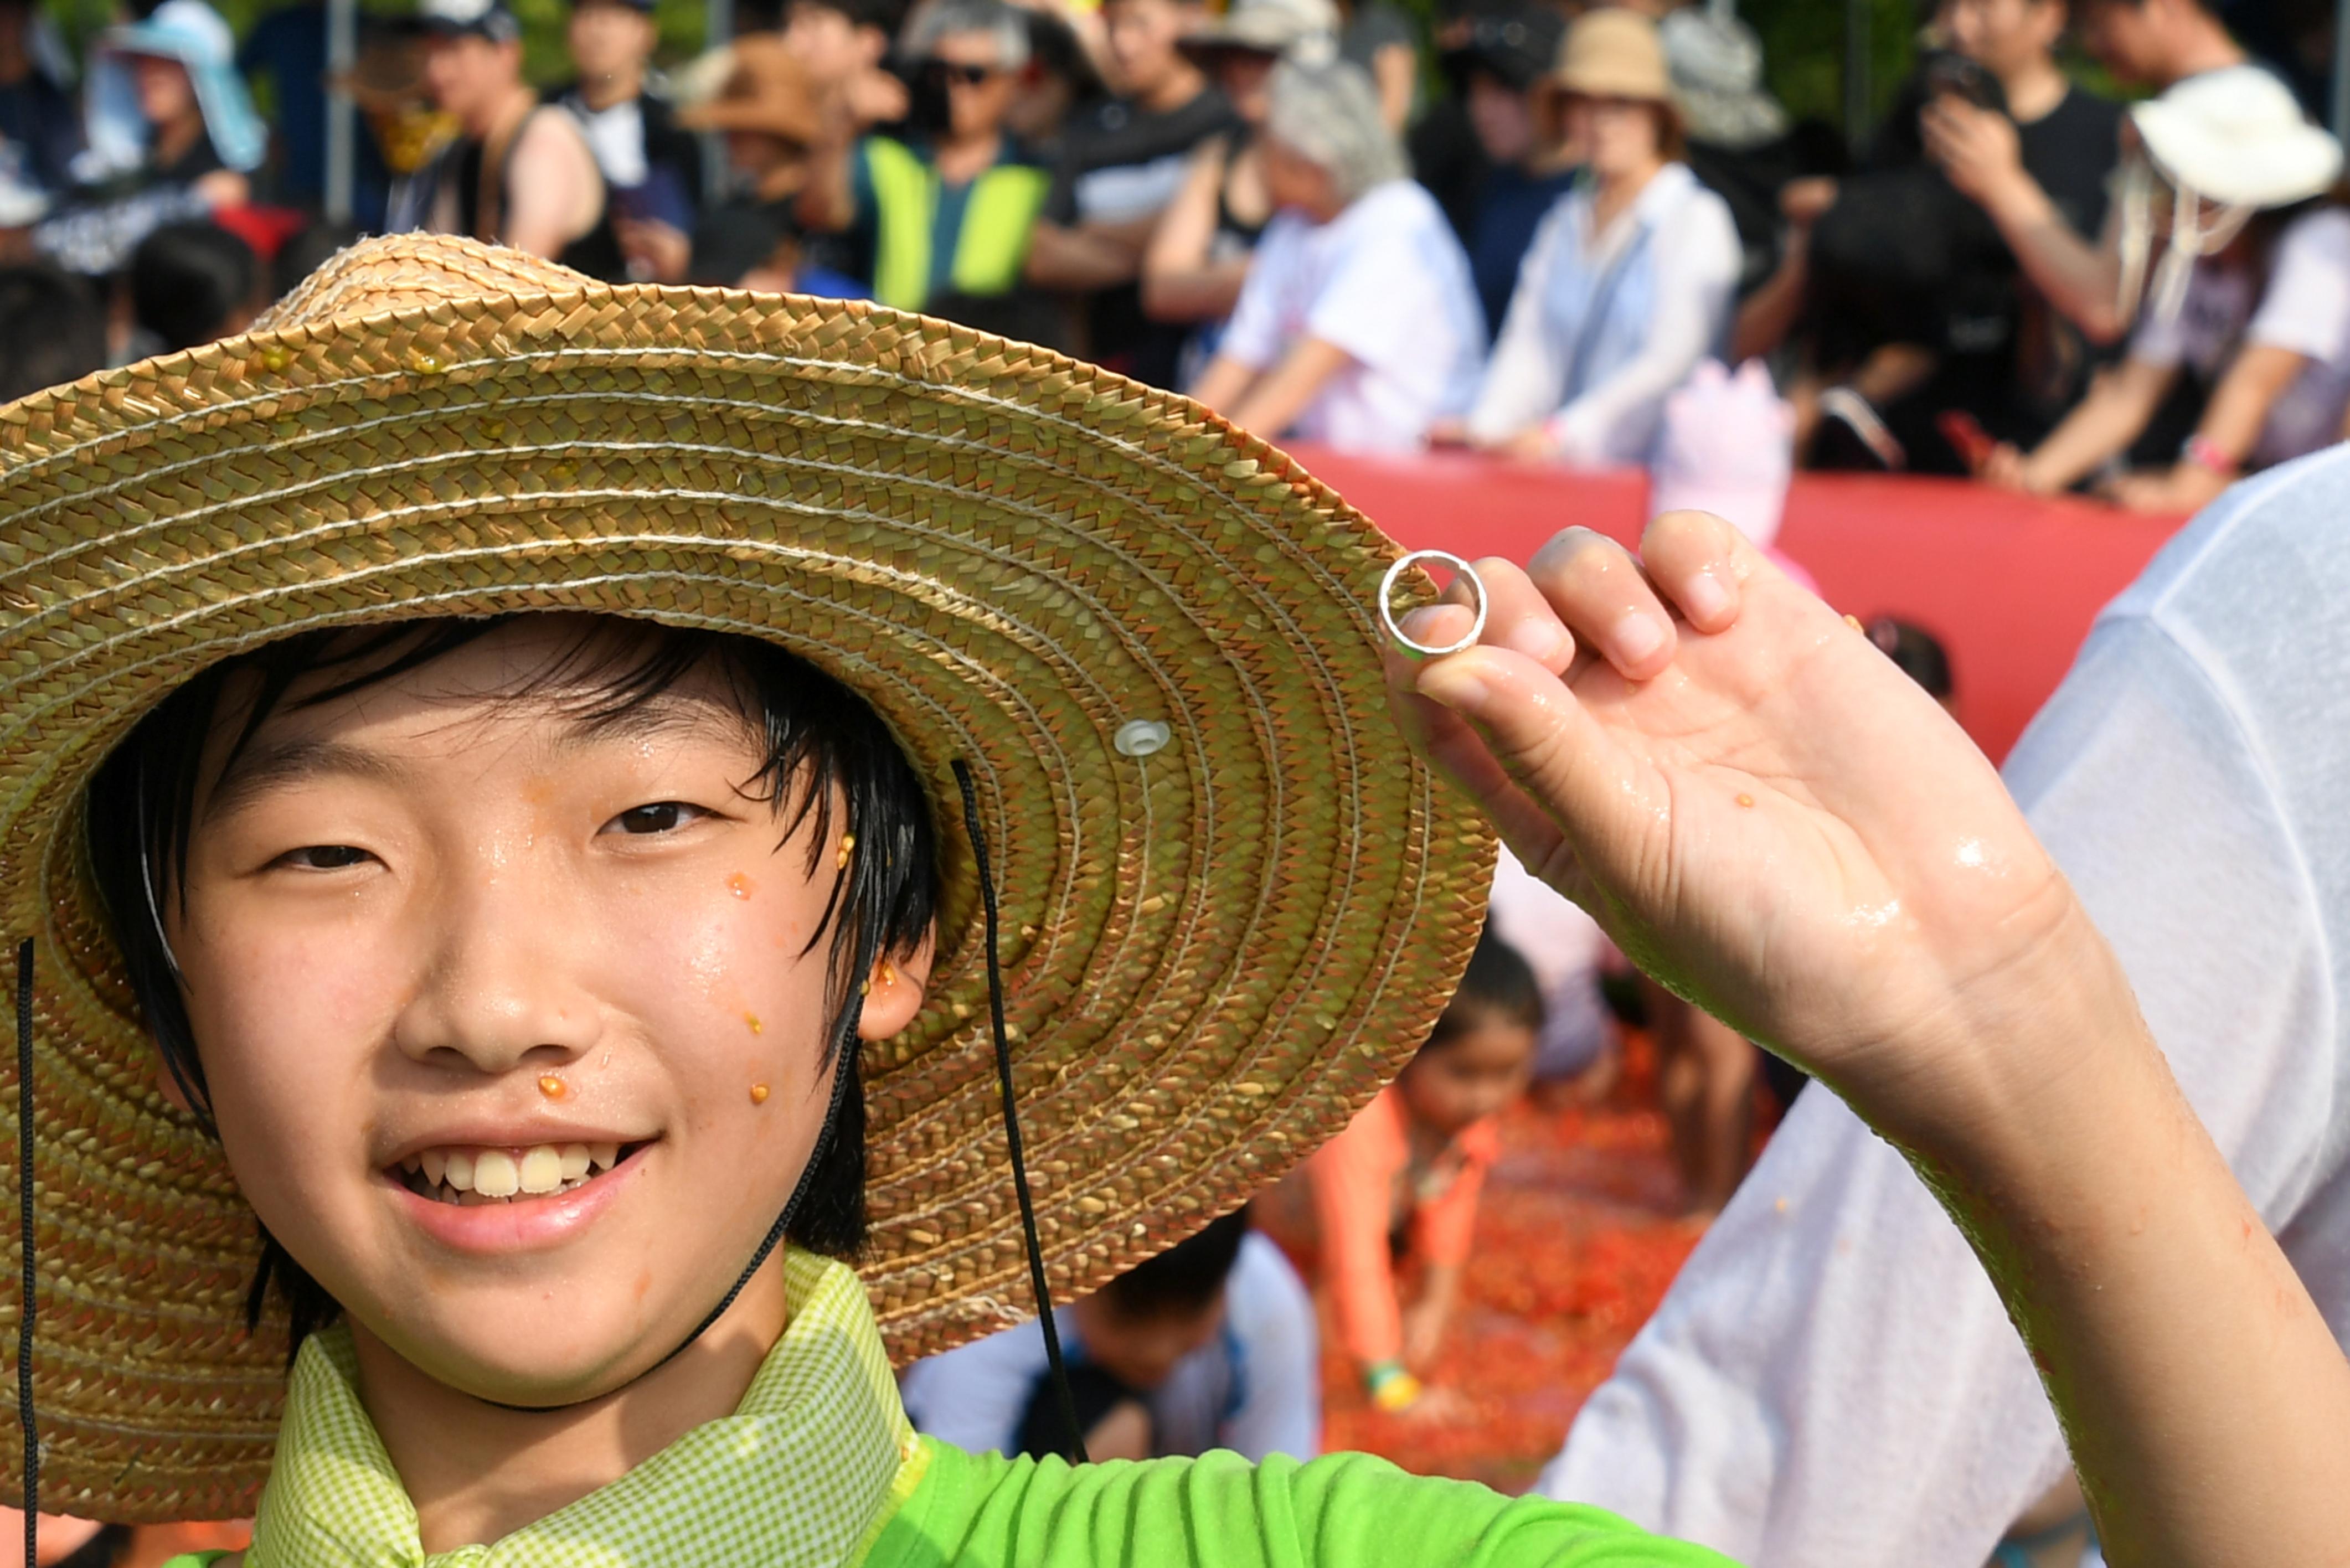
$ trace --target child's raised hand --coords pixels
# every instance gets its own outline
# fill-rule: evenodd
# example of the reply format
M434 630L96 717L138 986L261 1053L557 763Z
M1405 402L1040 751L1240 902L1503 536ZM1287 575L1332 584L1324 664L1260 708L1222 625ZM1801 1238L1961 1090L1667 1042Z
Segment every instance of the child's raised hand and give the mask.
M2114 971L2070 890L2042 851L1991 766L1950 718L1846 620L1789 580L1727 524L1700 513L1672 513L1650 525L1638 561L1602 535L1574 528L1550 541L1525 569L1494 558L1477 565L1492 602L1479 646L1423 662L1389 653L1391 702L1411 744L1482 802L1523 864L1591 912L1633 959L1666 984L1816 1073L1882 1120L1939 1119L1957 1108L1946 1090L1983 1090L1981 1051L1996 1048L2001 1021L2049 988ZM1440 647L1468 631L1467 585L1455 583L1441 604L1405 620L1414 639Z

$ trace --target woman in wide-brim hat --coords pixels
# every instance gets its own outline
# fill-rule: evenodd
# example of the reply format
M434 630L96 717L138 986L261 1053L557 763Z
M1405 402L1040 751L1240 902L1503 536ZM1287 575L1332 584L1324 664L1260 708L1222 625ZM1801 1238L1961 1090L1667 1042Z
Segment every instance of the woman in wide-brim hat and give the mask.
M1490 831L1402 750L1384 711L1378 626L1396 546L1282 456L1186 402L1036 349L858 304L593 283L536 259L451 238L395 237L345 252L246 337L96 376L0 410L0 920L15 950L19 1049L0 1105L29 1154L9 1348L28 1355L42 1504L116 1521L259 1513L252 1566L402 1563L496 1533L434 1563L995 1562L999 1536L1045 1531L1055 1563L1552 1562L1586 1542L1619 1563L1713 1562L1588 1511L1416 1480L1356 1455L1295 1469L1069 1468L967 1456L910 1433L887 1366L1033 1311L1031 1267L1065 1293L1093 1286L1236 1203L1345 1124L1422 1037L1466 961L1492 866ZM507 768L516 751L439 739L384 754L332 725L500 720L570 677L530 660L584 624L603 646L657 649L587 707L564 707L556 770L430 806L459 846L512 810L539 826L479 848L482 875L416 881L417 916L379 938L442 953L382 992L404 1024L348 1026L367 944L292 934L311 974L222 1023L254 961L204 891L209 777L235 757L234 794L322 767L409 800L420 768ZM778 802L837 741L843 784L726 877L641 873L530 910L531 848L598 745L677 744L679 717L629 717L712 646L740 692L816 707L717 732L768 745ZM421 1072L461 1111L494 1087L540 1116L609 1103L603 1065L783 1049L782 1079L718 1083L697 1121L575 1152L403 1146L384 1171L307 1162L254 1129L291 1138ZM664 925L619 930L646 887L676 887L725 931L833 888L838 1018L730 1013L724 1044L624 1031L588 1054L577 1021L636 995L723 1009L754 981ZM467 1254L427 1241L515 1192L562 1194L634 1169L585 1216L619 1216L648 1182L680 1232L718 1210L777 1219L749 1260L600 1252ZM286 1049L358 1054L275 1123L219 1095L284 1093L251 1054L286 1007L319 1022ZM256 871L336 875L407 854L344 823ZM740 1167L690 1192L667 1173L713 1127L764 1116ZM388 1316L361 1251L378 1234L422 1250L409 1314ZM362 1284L296 1299L255 1276L264 1244L236 1169L267 1178L275 1278ZM719 818L664 799L578 840ZM649 1327L575 1367L577 1334L640 1318ZM474 949L491 914L538 960ZM859 1204L871 1215L853 1272L803 1242L855 1247ZM690 1334L699 1284L736 1280ZM547 999L548 968L588 1001ZM821 1170L829 1209L799 1212Z
M1725 328L1742 256L1730 211L1680 161L1682 129L1656 25L1638 12L1611 7L1586 13L1567 31L1552 80L1570 146L1578 151L1586 173L1545 218L1528 250L1464 435L1474 444L1540 459L1594 464L1640 463L1654 437L1664 400L1715 346Z

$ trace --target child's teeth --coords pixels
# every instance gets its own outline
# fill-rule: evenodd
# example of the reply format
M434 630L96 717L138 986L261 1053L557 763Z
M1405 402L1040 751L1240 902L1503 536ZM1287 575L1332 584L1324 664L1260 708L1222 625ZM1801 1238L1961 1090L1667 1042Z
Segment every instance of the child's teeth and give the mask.
M487 1198L512 1198L520 1189L520 1172L513 1157L501 1149L484 1149L474 1158L473 1189Z
M592 1163L598 1170L610 1168L617 1161L619 1145L616 1142L601 1142L588 1145L588 1149Z
M578 1180L588 1174L592 1161L590 1150L585 1144L574 1143L563 1146L559 1153L561 1180L567 1182Z
M476 1180L475 1158L465 1150L450 1150L447 1155L444 1178L448 1185L461 1193L474 1190Z
M429 1185L440 1185L448 1168L449 1158L445 1151L437 1148L423 1151L420 1157L421 1170Z
M527 1150L520 1163L519 1180L521 1190L533 1194L549 1193L558 1189L564 1179L562 1156L556 1148L547 1146L537 1146Z

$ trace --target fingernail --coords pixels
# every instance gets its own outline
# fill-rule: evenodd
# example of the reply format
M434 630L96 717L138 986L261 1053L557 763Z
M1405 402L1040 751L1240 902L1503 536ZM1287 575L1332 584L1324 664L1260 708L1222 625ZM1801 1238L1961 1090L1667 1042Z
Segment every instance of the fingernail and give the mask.
M1640 663L1665 645L1667 634L1653 618L1635 610L1625 615L1616 623L1610 639L1619 659L1626 663Z
M1488 701L1489 690L1484 681L1471 671L1448 663L1430 665L1423 673L1417 688L1420 694L1456 712L1471 714L1482 710Z
M1504 645L1526 657L1548 666L1571 645L1571 640L1564 628L1555 624L1537 618L1529 618L1519 622L1509 630Z
M1679 597L1683 607L1693 619L1704 622L1717 621L1729 613L1731 603L1727 590L1709 571L1701 571L1690 577L1682 587Z

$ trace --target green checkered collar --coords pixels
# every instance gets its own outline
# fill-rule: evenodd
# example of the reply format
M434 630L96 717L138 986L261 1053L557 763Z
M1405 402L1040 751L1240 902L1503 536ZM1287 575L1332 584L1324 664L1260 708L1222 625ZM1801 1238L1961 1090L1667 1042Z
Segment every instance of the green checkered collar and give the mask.
M350 1335L341 1327L317 1334L303 1346L293 1371L272 1475L260 1502L247 1568L616 1568L633 1563L694 1563L699 1568L813 1568L855 1561L920 1477L921 1449L908 1422L860 1281L846 1265L794 1249L785 1256L789 1325L759 1369L735 1414L697 1428L613 1483L493 1544L427 1555L420 1543L418 1517L358 1396Z

